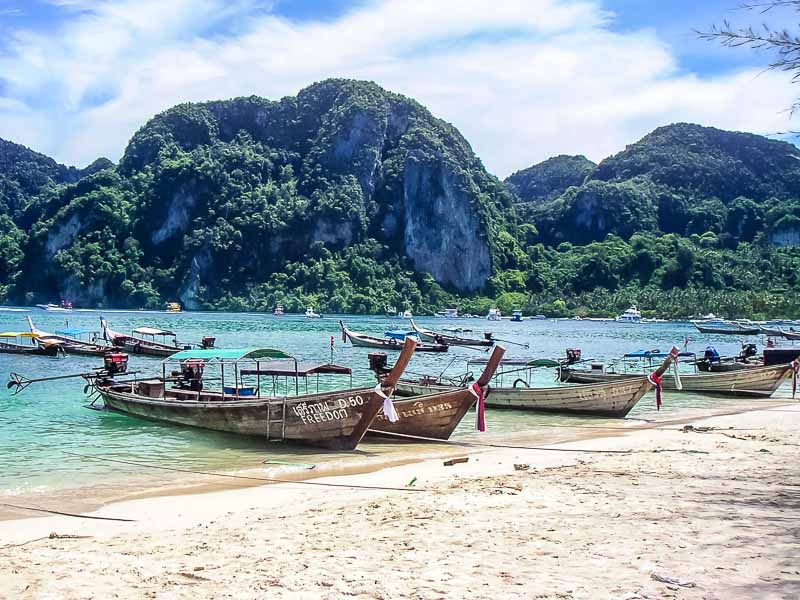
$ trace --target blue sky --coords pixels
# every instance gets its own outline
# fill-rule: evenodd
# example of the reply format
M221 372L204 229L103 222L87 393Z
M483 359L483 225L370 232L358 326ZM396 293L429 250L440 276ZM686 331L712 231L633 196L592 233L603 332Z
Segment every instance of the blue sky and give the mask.
M179 102L255 94L276 99L329 76L371 79L388 89L412 96L461 130L490 170L501 176L558 153L585 154L596 161L623 148L657 126L681 120L766 134L787 130L793 125L784 110L798 93L786 74L762 72L769 55L723 48L698 40L692 30L728 19L738 22L759 22L763 17L734 10L739 0L439 0L435 3L410 0L170 0L0 0L0 137L24 143L65 163L83 165L103 154L117 161L130 137L150 116ZM784 23L798 21L794 13L766 16Z

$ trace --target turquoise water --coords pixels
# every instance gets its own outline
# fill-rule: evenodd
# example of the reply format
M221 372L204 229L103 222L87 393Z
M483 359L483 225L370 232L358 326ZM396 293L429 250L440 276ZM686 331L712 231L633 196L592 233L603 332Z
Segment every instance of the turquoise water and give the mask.
M381 455L409 445L383 442L365 442L354 454L326 453L211 432L152 423L117 414L86 409L82 379L35 384L14 397L3 385L0 394L0 497L46 495L78 488L124 487L134 481L157 485L175 476L167 473L73 457L65 452L146 462L190 469L235 470L262 467L265 459L315 463ZM70 313L49 313L33 308L28 313L0 312L0 330L25 330L27 313L41 330L53 331L66 325L99 331L99 316L105 316L111 328L122 333L143 325L175 330L180 341L197 342L204 335L215 335L219 347L278 347L301 359L327 361L330 357L330 336L335 337L334 361L354 368L354 383L373 384L373 376L367 368L367 349L342 344L337 318L311 320L296 316L276 317L260 314L204 313L173 314L113 311L77 311ZM727 336L703 336L687 323L673 323L640 325L581 321L526 321L521 323L418 318L419 325L435 328L454 326L472 328L477 336L490 329L498 339L530 345L528 349L506 342L507 357L562 357L566 347L581 347L585 358L610 359L633 350L659 348L666 351L674 344L682 344L687 334L693 341L689 348L701 353L706 343L714 343L723 355L739 352L739 339ZM99 358L72 356L61 359L0 354L0 377L16 371L30 378L87 371L100 365ZM581 426L607 422L594 419L529 414L523 412L490 410L486 418L491 433L551 429L555 426ZM656 413L652 393L637 406L628 419L663 419L688 410L707 411L737 406L737 401L689 395L668 395L661 413ZM408 370L415 373L463 373L468 359L483 356L482 351L454 347L446 354L416 354ZM401 319L349 316L344 319L354 330L376 334L405 326ZM129 369L161 373L159 359L131 356ZM473 419L469 414L456 432L456 438L473 439ZM543 370L535 376L539 385L552 385L553 370Z

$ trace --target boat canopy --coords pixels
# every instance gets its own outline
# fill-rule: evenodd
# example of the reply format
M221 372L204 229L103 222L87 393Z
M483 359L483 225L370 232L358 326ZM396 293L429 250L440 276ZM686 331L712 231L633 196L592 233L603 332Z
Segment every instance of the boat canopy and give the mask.
M181 361L191 359L216 360L225 360L232 361L243 360L278 359L294 361L294 357L276 349L250 348L231 349L225 348L214 348L208 349L198 348L185 350L176 353L169 357L165 362Z
M393 339L404 340L406 336L410 336L417 337L416 331L396 330L388 330L384 332L385 336Z
M75 336L84 334L93 333L93 331L84 329L76 328L64 328L55 332L56 335L69 336Z
M142 327L132 330L132 333L143 335L158 336L175 336L176 334L172 331L153 328L147 327Z
M0 338L14 338L19 337L30 338L34 338L38 337L38 333L24 332L0 332Z
M265 364L258 363L255 368L247 368L239 370L242 375L259 375L272 376L303 377L314 374L341 374L352 375L352 369L348 367L333 364L308 362L298 362L296 363L292 360L278 359L280 360L272 360Z

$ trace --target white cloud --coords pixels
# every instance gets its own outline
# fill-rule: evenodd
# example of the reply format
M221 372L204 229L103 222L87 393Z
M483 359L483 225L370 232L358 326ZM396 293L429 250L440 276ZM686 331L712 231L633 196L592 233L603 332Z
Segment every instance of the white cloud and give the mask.
M706 78L682 71L672 50L652 31L613 33L607 29L609 16L597 1L537 0L440 0L436 2L372 1L333 21L296 23L268 14L252 12L253 1L177 0L167 3L154 0L54 0L81 8L57 36L19 31L11 41L12 52L0 59L8 100L0 102L0 135L30 145L62 161L82 165L103 154L117 160L131 134L152 115L177 103L256 94L277 100L327 76L371 79L387 88L415 98L462 131L489 169L501 176L558 153L581 153L597 160L617 151L659 125L675 121L692 121L725 128L770 133L789 128L789 117L783 110L792 103L795 92L785 74L739 71ZM222 22L229 26L227 35L209 35ZM88 100L97 95L102 101L93 107Z

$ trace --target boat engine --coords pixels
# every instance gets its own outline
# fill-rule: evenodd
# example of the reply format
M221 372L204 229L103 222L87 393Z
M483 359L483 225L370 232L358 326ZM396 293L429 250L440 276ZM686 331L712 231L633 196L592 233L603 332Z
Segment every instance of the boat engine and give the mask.
M577 348L567 348L566 351L567 364L570 365L577 363L581 360L581 349Z
M742 349L739 355L739 360L742 362L746 362L748 358L752 357L757 355L757 347L755 343L742 343Z
M214 349L215 345L216 338L211 336L204 336L201 341L201 347L204 349Z
M704 359L710 364L721 361L721 357L715 347L710 345L705 348L704 354Z
M104 355L104 370L107 375L111 377L117 375L126 373L128 365L128 354L119 352L109 352Z
M391 371L387 364L387 357L386 353L380 352L368 353L369 369L375 373L379 378L387 374Z
M188 359L181 363L181 371L180 375L181 379L180 385L193 391L202 391L203 387L203 381L202 381L205 363L200 359Z
M484 339L488 341L493 339L493 333L491 332L484 332Z

